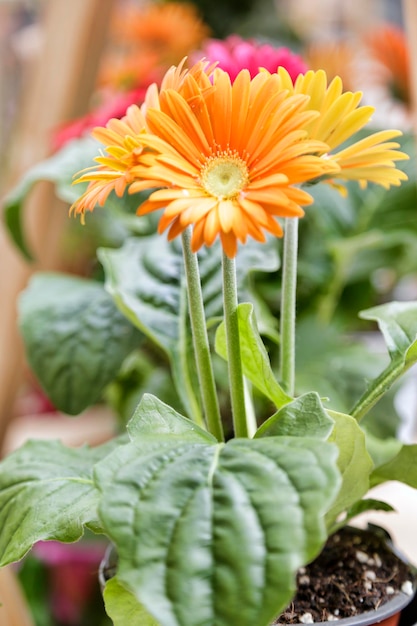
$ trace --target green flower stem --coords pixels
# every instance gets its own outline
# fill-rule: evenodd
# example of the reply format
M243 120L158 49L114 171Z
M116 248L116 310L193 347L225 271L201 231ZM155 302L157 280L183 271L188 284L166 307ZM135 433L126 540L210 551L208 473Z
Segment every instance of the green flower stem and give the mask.
M280 362L280 369L282 384L285 390L290 396L294 396L295 380L295 322L296 300L297 266L298 230L298 218L286 218L284 228L285 233L284 240L282 278L281 311L280 333L281 337Z
M244 382L241 359L239 333L237 305L238 307L236 276L236 272L234 259L230 259L223 251L222 263L223 273L223 296L224 316L226 335L226 341L228 364L229 380L234 430L235 437L248 437L248 428L246 415Z
M185 269L187 281L187 287L190 316L194 349L196 358L198 378L200 384L203 406L209 432L215 436L219 441L224 441L224 435L214 377L207 331L198 262L197 255L191 251L191 232L189 227L183 233L182 238Z

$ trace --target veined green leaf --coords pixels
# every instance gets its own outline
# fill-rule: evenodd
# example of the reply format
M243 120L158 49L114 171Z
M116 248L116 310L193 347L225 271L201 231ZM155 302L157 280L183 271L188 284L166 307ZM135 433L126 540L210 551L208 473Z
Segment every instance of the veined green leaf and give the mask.
M69 448L56 441L30 441L4 459L0 465L0 566L22 559L35 542L42 540L58 540L64 542L74 542L83 536L83 527L88 525L97 530L98 526L97 508L99 494L92 479L92 469L94 464L108 454L111 449L117 445L116 441L94 448Z
M213 444L217 442L216 438L206 431L197 426L194 422L181 415L172 408L151 394L144 394L142 399L127 426L128 432L132 440L144 436L168 435L172 438L176 437L180 438L184 441L185 439L203 441Z
M176 387L187 414L201 422L201 411L196 392L198 388L189 322L182 249L178 241L168 243L165 237L154 235L148 237L130 238L119 250L99 249L98 254L106 272L106 287L120 309L133 323L165 352L169 358ZM212 248L202 250L199 254L200 273L207 321L222 318L222 283L219 268L221 261L220 247L216 244ZM255 270L274 271L279 263L277 253L271 242L263 244L263 248L256 242L252 242L243 247L239 258L238 281L239 295L247 294L249 274Z
M198 423L202 422L200 402L196 392L198 385L187 306L182 254L181 248L178 244L170 246L164 237L155 236L128 239L122 247L116 250L99 248L98 255L106 274L106 288L121 312L138 328L163 350L167 354L178 393L187 413Z
M360 420L372 406L378 401L397 379L409 369L417 360L417 302L392 302L360 312L360 318L376 321L384 337L390 355L391 361L387 368L374 380L352 410L351 415Z
M280 410L264 422L256 432L256 437L285 435L296 436L307 436L322 439L328 438L334 425L334 421L325 410L319 396L316 392L309 392L284 405Z
M56 408L70 414L77 414L99 400L105 386L114 378L124 359L140 341L139 333L120 312L101 284L95 281L53 273L40 273L34 275L28 287L21 296L19 304L19 322L29 362L46 393Z
M291 397L287 395L277 381L272 370L267 352L259 334L254 314L253 305L249 303L243 303L238 305L238 317L240 348L243 373L259 391L260 391L278 407L281 407L291 401ZM224 321L218 328L216 335L216 343L215 345L217 353L227 360L226 337Z
M117 577L152 617L165 626L196 626L200 624L223 626L239 623L243 626L267 626L293 595L296 569L317 554L325 540L324 515L339 487L335 447L331 444L306 437L266 437L262 439L234 439L226 444L208 443L204 436L194 432L191 439L186 433L183 438L162 432L151 433L145 419L144 432L132 423L129 428L133 441L117 450L96 466L95 477L102 494L100 517L106 532L116 545L119 561ZM142 419L139 410L134 419L140 423Z

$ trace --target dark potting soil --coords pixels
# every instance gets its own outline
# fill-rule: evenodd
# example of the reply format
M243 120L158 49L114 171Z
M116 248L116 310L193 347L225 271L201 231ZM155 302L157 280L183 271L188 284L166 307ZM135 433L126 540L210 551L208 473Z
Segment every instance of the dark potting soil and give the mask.
M375 609L394 597L402 590L411 595L413 576L408 565L392 551L383 530L359 530L347 526L330 537L318 558L310 564L300 569L297 576L297 594L285 611L275 620L273 624L286 624L307 623L337 620Z

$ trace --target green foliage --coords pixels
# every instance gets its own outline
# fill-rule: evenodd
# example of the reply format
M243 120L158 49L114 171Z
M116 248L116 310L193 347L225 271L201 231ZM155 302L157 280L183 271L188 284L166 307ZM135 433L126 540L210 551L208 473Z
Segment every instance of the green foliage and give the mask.
M0 463L0 563L5 564L21 559L37 540L77 541L87 527L106 536L114 543L118 557L117 575L106 584L104 594L107 610L115 625L171 626L230 625L267 626L293 597L296 570L316 556L329 533L365 510L391 510L387 504L365 497L370 486L396 479L417 488L417 445L404 445L393 438L377 439L374 429L359 422L378 408L392 419L392 407L376 405L417 358L417 303L397 302L382 305L398 281L417 270L415 253L417 238L415 175L389 195L372 186L364 190L350 184L346 199L328 185L310 186L315 201L301 222L300 243L296 398L285 393L279 379L279 247L273 238L262 244L249 242L238 251L237 277L239 346L243 374L263 409L256 417L260 426L253 437L220 442L204 427L189 318L186 277L181 246L154 233L154 220L138 220L133 214L143 196L108 197L109 244L98 251L105 283L54 274L36 275L20 299L19 318L29 362L55 407L73 415L107 396L125 418L140 399L127 428L127 437L97 448L70 449L57 442L30 442ZM29 172L6 200L5 217L11 236L27 258L31 258L22 227L23 202L34 184L43 179L53 182L58 197L72 203L84 187L72 187L72 172L90 164L98 146L89 139L76 140ZM224 320L220 246L216 244L198 254L207 327L219 357L214 363L220 391L228 386L221 378L232 357ZM375 356L357 337L357 330L373 328L378 323L389 353ZM154 388L172 396L172 406L142 391ZM221 404L224 420L230 419L227 404ZM178 398L187 417L176 412ZM176 388L170 383L169 363ZM357 308L367 308L357 319Z
M310 392L305 394L286 404L282 408L263 423L256 433L256 437L283 435L300 436L310 436L326 440L331 433L334 425L334 421L325 410L319 397L316 392Z
M97 530L99 526L97 514L98 492L93 482L92 471L94 464L108 453L117 444L117 440L94 449L86 447L75 449L68 448L58 441L30 441L3 460L0 476L0 566L22 559L36 541L45 540L58 540L64 542L74 542L82 536L86 525Z
M371 498L366 498L356 501L346 512L346 513L342 520L334 525L333 528L335 530L344 526L349 523L349 521L357 516L370 511L392 512L395 510L392 506L385 502Z
M105 269L107 289L122 313L168 356L178 394L188 415L201 422L201 410L195 391L198 387L188 314L185 278L181 246L176 243L170 244L158 235L127 239L124 245L117 250L101 249L97 253ZM220 253L218 245L211 251L204 250L200 255L200 270L207 321L209 325L222 317L222 285L219 271ZM256 270L275 271L279 264L276 247L272 239L262 247L255 243L248 244L242 251L241 260L238 276L239 297L250 297L250 274ZM268 319L263 316L263 328L268 326Z
M75 171L90 166L99 146L96 141L89 137L71 141L59 152L28 170L4 201L5 220L12 238L17 246L27 259L32 260L32 255L25 238L22 222L22 214L24 202L32 187L39 181L49 181L54 183L56 193L59 198L70 203L74 202L80 193L81 187L75 188L71 185Z
M385 393L417 360L417 302L392 302L387 304L364 311L360 314L362 318L376 321L382 333L391 358L389 365L385 368L377 378L373 380L364 394L353 408L351 413L360 420L366 413Z
M131 442L116 450L96 467L95 476L101 492L100 517L104 527L117 547L119 556L118 579L163 626L189 626L202 623L230 624L238 613L241 624L265 626L288 602L294 590L294 578L297 567L317 554L324 539L323 513L334 496L339 484L339 476L334 466L336 451L331 444L310 437L268 437L254 440L234 439L225 444L219 444L190 422L153 398L145 398L129 425ZM151 420L155 410L157 419Z
M159 623L152 618L139 603L132 593L129 592L119 581L116 575L106 583L103 595L107 613L112 619L114 626L126 626L126 624L145 626L159 626Z
M27 260L32 261L33 256L28 244L23 221L24 204L32 189L36 184L42 181L53 183L56 197L70 205L79 197L86 188L87 183L81 183L73 186L74 173L91 166L98 149L98 143L90 137L83 137L70 141L59 151L29 169L22 177L3 202L5 224L14 243ZM106 203L106 211L100 214L100 228L104 240L109 246L109 240L120 243L131 232L143 233L149 230L149 221L143 218L139 220L132 215L143 200L143 194L127 195L121 198L112 193ZM88 216L97 228L97 216ZM91 235L91 222L89 232Z
M21 297L19 306L20 326L30 364L45 391L56 408L70 414L77 414L100 399L107 384L114 378L124 359L140 341L139 333L118 310L101 284L90 280L50 273L36 274Z
M327 513L326 520L330 529L336 529L336 521L341 514L349 509L366 494L370 486L370 478L373 468L373 462L366 448L365 436L358 424L351 416L331 411L330 414L335 421L335 426L329 438L337 447L339 451L338 460L338 465L342 478L342 484L337 496Z
M234 32L240 20L249 13L250 10L256 6L255 0L227 0L221 4L207 0L194 0L194 3L198 8L204 21L212 30L212 37L222 38Z
M388 481L398 481L417 489L417 468L416 464L417 444L411 445L403 445L396 456L387 462L376 467L371 476L371 482L372 486Z
M282 406L291 400L291 399L284 391L277 381L271 368L268 355L259 333L256 321L254 317L253 305L249 303L243 303L238 306L237 313L238 317L240 344L240 349L244 375L250 380L252 384L278 407ZM216 351L225 359L227 359L225 326L223 322L219 327L216 334Z
M390 189L389 193L380 187L369 185L367 189L360 189L356 182L347 183L348 194L344 197L327 185L314 185L309 187L309 192L314 198L314 204L307 209L305 218L300 221L300 235L299 274L297 302L299 317L306 313L317 315L325 324L334 323L336 316L350 330L364 327L357 320L357 312L361 309L392 299L392 290L403 278L417 271L417 260L414 252L417 242L417 223L415 217L415 208L417 200L415 143L412 135L404 135L399 141L403 150L411 156L410 160L402 163L401 167L410 177L401 186Z

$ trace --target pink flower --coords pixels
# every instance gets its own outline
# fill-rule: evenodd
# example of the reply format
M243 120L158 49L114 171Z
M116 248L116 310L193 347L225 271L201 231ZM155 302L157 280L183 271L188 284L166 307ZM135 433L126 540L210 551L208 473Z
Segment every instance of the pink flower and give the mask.
M255 40L245 40L237 35L231 35L224 40L209 39L202 49L195 56L196 60L204 55L211 62L217 61L219 66L229 74L232 82L241 69L247 68L253 78L261 67L271 72L275 72L279 66L285 67L294 82L298 74L307 72L307 67L302 58L285 47L275 47L271 44L259 42Z
M99 564L103 557L107 546L101 541L94 542L82 541L78 543L64 544L53 541L40 542L34 546L34 555L47 566L49 577L49 599L52 614L59 622L68 626L75 626L81 623L83 614L90 603L94 602L94 597L99 590L98 577Z

